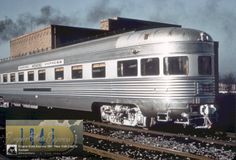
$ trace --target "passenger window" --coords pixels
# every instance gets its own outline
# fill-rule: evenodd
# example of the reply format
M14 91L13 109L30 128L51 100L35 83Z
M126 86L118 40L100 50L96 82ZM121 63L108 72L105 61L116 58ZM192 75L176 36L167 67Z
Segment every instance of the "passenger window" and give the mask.
M38 80L41 81L46 79L46 71L44 70L39 70L38 73Z
M24 72L19 72L18 75L18 79L20 82L24 81Z
M10 76L10 82L15 82L15 73L11 73Z
M55 80L63 80L64 78L64 68L62 67L58 68L56 68L55 71Z
M141 74L142 76L151 75L159 75L159 58L148 58L146 59L141 59Z
M5 74L3 76L3 82L8 82L8 76L9 75Z
M76 66L72 66L71 71L72 69L72 79L75 79L82 78L82 65L78 65Z
M29 71L28 74L28 81L34 81L34 71Z
M95 63L97 64L93 64L92 67L92 77L94 78L98 78L105 77L105 63Z
M199 56L198 59L198 69L199 75L211 75L212 73L212 66L211 57L209 56Z
M165 57L164 60L164 74L167 75L188 75L189 69L188 57L186 56L181 56L179 57Z
M118 70L118 77L131 76L137 76L137 60L127 60L125 61L118 61L118 66L117 64L118 68L117 68Z

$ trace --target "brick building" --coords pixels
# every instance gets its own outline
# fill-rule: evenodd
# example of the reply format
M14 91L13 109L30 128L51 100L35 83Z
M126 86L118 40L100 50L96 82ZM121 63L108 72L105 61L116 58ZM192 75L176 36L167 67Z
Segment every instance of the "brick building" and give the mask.
M108 31L96 29L82 28L65 26L55 25L50 25L50 26L34 32L20 36L15 38L10 41L10 47L11 57L16 57L31 54L39 53L53 49L71 44L77 43L80 41L82 41L94 36L103 34Z
M52 45L52 37L51 39L52 32L51 27L47 27L38 31L20 36L15 38L10 41L10 47L11 57L15 57L23 55L31 54L32 53L45 51L50 50L53 48Z
M98 37L103 37L108 35L113 34L130 31L131 30L135 30L151 28L170 27L180 27L182 26L171 24L163 23L133 19L117 17L108 19L102 20L101 19L100 26L101 29L96 29L84 28L74 27L55 25L51 25L47 27L37 31L17 37L11 40L10 43L11 57L16 57L31 54L40 53L60 47L81 42L84 41L94 39Z

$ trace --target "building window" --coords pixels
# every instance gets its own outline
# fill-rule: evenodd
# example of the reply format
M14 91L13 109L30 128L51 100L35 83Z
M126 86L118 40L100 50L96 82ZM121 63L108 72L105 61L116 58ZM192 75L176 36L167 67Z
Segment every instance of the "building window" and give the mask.
M167 75L188 75L189 66L188 63L188 57L186 56L181 56L177 57L165 57L164 60L164 74Z
M105 77L105 63L95 63L97 64L93 64L92 67L92 77L95 78L100 78Z
M29 71L28 74L28 81L34 81L34 71Z
M19 82L20 82L24 81L24 72L19 72L18 74L18 78Z
M211 75L212 73L212 67L211 56L199 56L198 59L198 69L199 75Z
M75 79L82 78L82 65L76 65L78 66L73 66L71 67L72 73L72 79Z
M62 67L58 67L60 68L55 68L55 80L63 80L64 78L64 68Z
M10 76L10 82L15 82L15 73L11 73Z
M141 59L141 74L142 76L151 75L159 75L159 58L148 58L146 59Z
M5 74L3 76L3 82L8 82L8 76L9 75Z
M118 77L131 76L137 76L137 60L127 60L125 61L118 61L118 65L116 66L118 66L117 71L118 69Z
M145 34L144 36L144 40L147 40L149 38L149 34Z
M38 80L41 81L46 79L46 71L44 70L38 70Z

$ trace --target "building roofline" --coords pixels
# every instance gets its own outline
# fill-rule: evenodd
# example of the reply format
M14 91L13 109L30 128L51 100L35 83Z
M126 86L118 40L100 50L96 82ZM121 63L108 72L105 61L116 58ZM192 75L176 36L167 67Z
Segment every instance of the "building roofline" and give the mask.
M90 28L80 27L71 26L61 25L49 24L51 25L48 25L45 27L38 30L27 33L26 33L23 35L18 36L11 39L10 41L13 41L18 40L22 38L27 37L31 35L34 35L36 33L43 32L41 31L46 30L53 27L60 27L69 28L78 29L87 30L96 31L107 32L107 31L99 29Z

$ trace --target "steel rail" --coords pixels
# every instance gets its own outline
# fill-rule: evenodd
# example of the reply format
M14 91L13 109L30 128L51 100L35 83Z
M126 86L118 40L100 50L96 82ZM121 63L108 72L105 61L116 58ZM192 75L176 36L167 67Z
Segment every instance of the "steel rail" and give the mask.
M84 136L92 137L94 138L108 141L113 142L124 144L138 148L147 150L160 152L170 154L176 155L184 157L187 157L192 159L201 160L212 160L211 158L204 156L195 155L190 153L177 151L175 150L159 147L155 147L144 144L138 143L136 143L131 140L124 140L113 138L112 137L99 135L86 132L84 132Z
M116 160L133 160L133 159L122 155L116 154L102 150L93 148L85 145L83 145L83 150L87 152L95 154L103 157L110 158Z
M84 123L88 122L98 126L101 126L111 128L124 130L128 131L132 131L136 132L145 133L156 135L168 136L173 137L187 138L198 141L205 143L212 143L220 145L225 145L229 146L236 147L236 143L227 142L222 140L216 140L203 138L199 137L195 137L186 135L172 133L156 131L151 130L147 130L139 128L129 127L125 126L117 125L106 123L91 121L87 121Z

